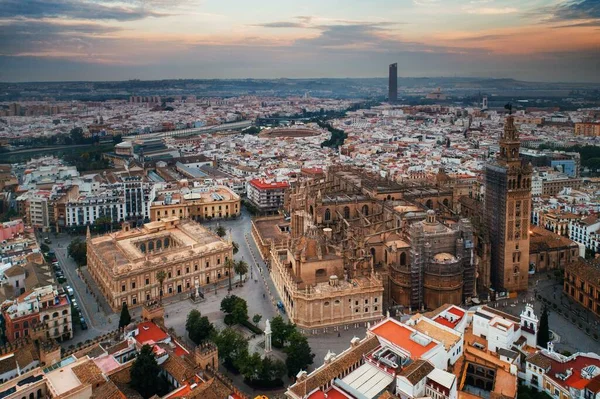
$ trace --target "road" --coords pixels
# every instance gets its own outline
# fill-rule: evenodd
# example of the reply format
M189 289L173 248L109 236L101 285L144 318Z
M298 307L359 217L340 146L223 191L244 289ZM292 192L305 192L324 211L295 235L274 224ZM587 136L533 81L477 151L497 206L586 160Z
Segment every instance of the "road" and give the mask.
M118 325L118 317L112 311L106 312L107 306L101 306L97 300L93 290L89 289L84 281L81 277L85 272L85 267L80 271L77 270L77 266L73 259L68 256L67 251L68 244L76 237L66 234L60 234L56 236L50 235L52 242L49 247L55 251L57 258L67 280L63 287L70 285L74 291L74 296L85 319L88 326L88 330L81 330L79 323L75 319L74 326L74 338L63 343L64 348L95 337L116 329Z

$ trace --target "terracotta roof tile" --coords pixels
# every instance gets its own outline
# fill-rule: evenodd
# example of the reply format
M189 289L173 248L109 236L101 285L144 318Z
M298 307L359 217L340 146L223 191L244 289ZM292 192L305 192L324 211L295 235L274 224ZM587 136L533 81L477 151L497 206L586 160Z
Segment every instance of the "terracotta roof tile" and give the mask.
M312 373L303 381L297 382L288 389L301 398L305 394L325 385L325 384L333 379L338 377L353 364L359 362L363 356L376 348L380 345L377 336L373 335L366 338L355 347L350 349L345 353L336 358L329 364L323 366Z
M106 380L101 371L91 359L81 364L72 368L72 371L83 384L90 384L94 387L107 381Z
M424 378L435 368L432 364L425 360L420 359L410 364L398 375L406 377L412 385L416 384Z

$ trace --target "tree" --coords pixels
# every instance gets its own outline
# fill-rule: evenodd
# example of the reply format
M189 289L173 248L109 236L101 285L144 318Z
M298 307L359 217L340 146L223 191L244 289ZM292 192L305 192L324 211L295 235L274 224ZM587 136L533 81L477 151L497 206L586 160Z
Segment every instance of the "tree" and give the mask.
M194 309L188 314L186 322L186 330L190 339L195 343L199 344L209 339L214 332L214 326L210 322L206 316L202 316L198 310Z
M546 306L544 306L542 312L540 319L540 323L537 338L537 344L542 347L547 348L547 345L550 338L549 326L548 315L548 311Z
M278 348L282 348L286 343L291 332L295 330L295 325L290 323L286 323L280 315L278 315L271 320L272 339L272 343L274 347Z
M221 310L226 314L224 322L228 325L232 325L241 323L248 320L248 313L247 305L246 301L242 298L238 297L234 295L231 295L224 298L221 303Z
M136 359L131 366L130 375L131 379L130 386L140 394L143 398L149 398L156 394L160 396L164 395L165 387L164 380L159 377L159 374L161 370L154 357L151 345L143 345Z
M44 243L43 242L40 246L40 250L45 253L50 251L50 250L49 246Z
M262 315L258 314L255 314L252 319L253 322L257 327L262 318Z
M69 256L71 256L79 267L83 266L83 265L87 264L87 248L86 243L79 238L74 238L68 246L67 249Z
M161 270L156 273L156 277L159 282L159 302L162 303L163 289L163 283L166 278L166 274L164 270Z
M100 216L102 217L98 217L94 222L95 229L101 232L106 232L110 230L110 226L112 225L112 219L108 216Z
M228 277L229 285L228 291L231 292L232 290L231 270L235 263L235 262L231 259L227 259L225 263L225 267L226 266L228 271L227 272Z
M300 370L306 370L308 366L312 364L315 356L312 352L307 340L302 334L297 331L295 331L289 335L288 340L289 344L285 350L287 355L286 360L286 364L288 372L288 376L292 377L297 374Z
M226 228L220 225L219 225L216 230L216 234L220 237L224 237L227 233Z
M119 329L121 329L127 326L131 321L131 317L129 313L127 304L123 303L120 316L119 323Z
M240 277L240 282L242 279L243 275L247 273L248 271L248 265L244 260L240 260L234 264L234 270Z
M242 355L246 355L248 352L248 342L240 333L230 328L225 328L215 336L214 341L218 348L219 357L220 357L226 366L238 369L240 365L239 361Z
M75 144L81 144L85 141L83 133L83 129L80 127L76 127L70 130L70 136L72 140Z

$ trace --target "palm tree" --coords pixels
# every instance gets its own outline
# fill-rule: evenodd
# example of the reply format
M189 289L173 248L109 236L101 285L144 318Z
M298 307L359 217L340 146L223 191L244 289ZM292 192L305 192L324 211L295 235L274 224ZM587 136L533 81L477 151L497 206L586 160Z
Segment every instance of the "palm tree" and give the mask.
M236 273L240 276L240 282L241 284L242 276L248 272L248 265L244 260L240 260L234 264L234 269Z
M228 269L229 288L229 293L232 289L231 272L231 268L235 266L235 262L231 259L227 259L225 264Z
M156 273L156 277L159 282L160 286L159 297L159 303L162 304L163 288L163 283L166 277L166 274L164 270L161 270Z

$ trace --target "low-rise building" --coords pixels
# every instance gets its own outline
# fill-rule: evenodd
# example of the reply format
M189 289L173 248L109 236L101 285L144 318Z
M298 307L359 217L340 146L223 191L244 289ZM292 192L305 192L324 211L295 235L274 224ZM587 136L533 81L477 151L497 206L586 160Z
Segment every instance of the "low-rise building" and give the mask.
M537 226L532 226L530 233L530 268L534 267L536 272L559 269L563 269L569 264L576 261L579 256L579 247L577 243L567 238Z
M188 220L181 220L177 217L169 217L145 224L139 228L132 229L125 223L121 231L92 238L88 230L87 249L87 261L91 276L96 281L111 307L116 311L126 304L131 307L139 306L145 302L164 296L170 296L195 290L199 287L217 283L229 277L228 260L232 259L232 244L227 242L194 221Z
M600 259L586 260L580 257L577 261L565 267L563 292L575 301L599 316L600 316Z
M159 192L150 206L150 217L151 221L160 221L162 218L177 217L181 219L188 218L198 221L209 219L236 217L240 215L241 209L241 203L240 196L228 187L220 186L214 186L200 189L170 190Z
M24 337L39 337L45 339L56 339L62 341L73 337L73 333L70 302L66 294L60 294L52 285L37 288L23 294L14 300L7 303L3 313L5 324L5 335L10 343Z

